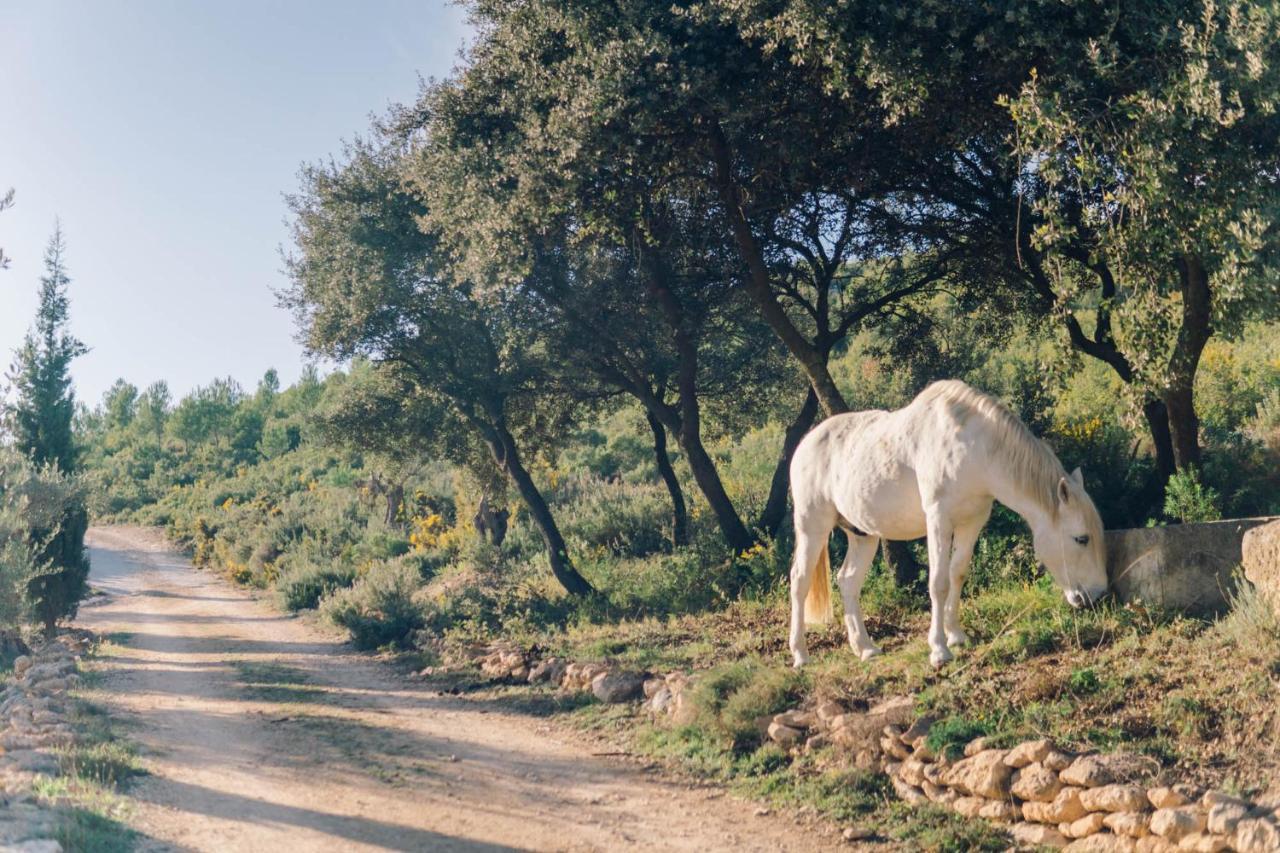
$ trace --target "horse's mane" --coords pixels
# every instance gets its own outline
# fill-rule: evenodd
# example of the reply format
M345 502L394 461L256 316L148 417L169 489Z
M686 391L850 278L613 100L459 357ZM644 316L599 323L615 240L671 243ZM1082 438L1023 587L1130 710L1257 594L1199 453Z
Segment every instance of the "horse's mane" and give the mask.
M1022 421L999 400L957 380L943 380L932 383L916 397L916 402L946 401L961 422L976 414L991 424L989 437L995 451L1006 461L1016 485L1030 495L1035 495L1046 509L1056 513L1058 482L1067 475L1060 461L1046 443L1034 435Z

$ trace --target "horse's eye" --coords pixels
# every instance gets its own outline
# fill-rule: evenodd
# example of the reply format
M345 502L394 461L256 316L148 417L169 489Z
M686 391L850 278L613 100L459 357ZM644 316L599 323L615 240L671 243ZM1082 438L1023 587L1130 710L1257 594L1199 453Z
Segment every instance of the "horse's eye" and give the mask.
M1074 541L1078 544L1082 546L1087 545L1091 538L1087 535L1081 535L1074 537Z

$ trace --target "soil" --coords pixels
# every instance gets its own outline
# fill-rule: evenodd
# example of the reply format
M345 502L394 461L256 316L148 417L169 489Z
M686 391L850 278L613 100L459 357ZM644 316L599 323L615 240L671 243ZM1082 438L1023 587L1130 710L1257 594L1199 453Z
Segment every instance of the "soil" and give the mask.
M656 768L592 755L600 749L491 693L440 696L439 685L406 677L384 661L354 651L323 627L287 615L209 572L197 570L153 529L112 527L90 530L93 587L106 594L83 605L78 622L110 640L92 666L100 673L87 696L119 721L140 750L146 774L130 784L126 822L142 835L142 850L293 851L354 850L804 850L830 849L840 842L835 828L824 824L804 825L715 789L664 778Z

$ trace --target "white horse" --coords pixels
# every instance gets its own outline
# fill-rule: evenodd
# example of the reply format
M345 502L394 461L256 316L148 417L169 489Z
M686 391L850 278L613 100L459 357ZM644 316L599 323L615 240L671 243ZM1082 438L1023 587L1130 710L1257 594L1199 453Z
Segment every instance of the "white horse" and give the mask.
M909 405L897 411L869 411L832 416L808 434L797 448L791 466L796 542L791 574L790 646L796 667L806 664L805 622L824 624L832 618L828 540L833 527L840 526L849 538L846 559L837 575L850 645L865 660L880 652L864 626L859 603L860 591L881 539L912 540L927 534L931 607L930 662L937 667L952 659L949 648L968 641L958 622L959 597L976 542L996 499L1019 514L1031 525L1036 556L1062 588L1072 607L1089 605L1105 594L1108 586L1101 519L1085 490L1079 468L1068 476L1054 453L999 401L958 381L940 381L929 386Z

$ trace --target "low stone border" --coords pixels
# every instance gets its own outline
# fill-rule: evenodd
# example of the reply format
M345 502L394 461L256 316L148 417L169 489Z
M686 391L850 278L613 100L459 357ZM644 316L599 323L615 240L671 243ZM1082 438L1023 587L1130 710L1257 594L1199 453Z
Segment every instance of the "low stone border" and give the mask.
M56 834L61 819L55 810L41 805L32 794L33 783L40 776L56 777L62 772L55 750L75 744L76 734L69 722L70 705L66 693L79 683L78 661L94 640L88 631L69 631L37 648L32 654L19 657L14 662L15 680L0 693L0 853L60 853L62 845L51 837Z
M967 817L983 818L1004 825L1018 846L1062 848L1072 853L1165 853L1169 851L1276 853L1280 850L1280 801L1259 803L1182 784L1148 788L1136 783L1151 770L1151 760L1127 753L1075 755L1059 749L1047 739L1027 741L1009 749L993 748L981 737L968 742L956 760L935 753L927 741L934 719L916 716L914 696L894 696L860 712L833 701L757 719L762 738L788 749L809 751L833 745L851 756L856 767L886 772L899 798L911 804L935 803ZM503 642L469 650L463 655L491 679L550 684L569 691L590 691L603 702L644 701L645 708L678 724L691 721L693 709L686 697L696 677L678 671L659 676L600 663L573 663Z

